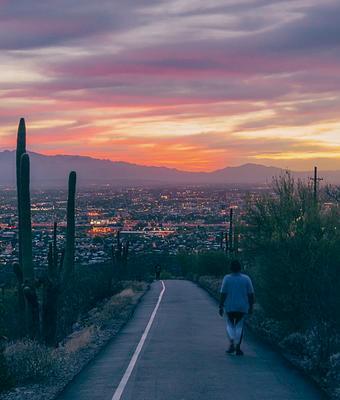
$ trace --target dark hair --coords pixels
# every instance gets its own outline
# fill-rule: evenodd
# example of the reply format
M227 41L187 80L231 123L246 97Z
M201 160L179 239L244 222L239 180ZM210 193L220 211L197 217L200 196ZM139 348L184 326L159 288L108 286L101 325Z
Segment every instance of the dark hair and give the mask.
M241 271L241 264L238 260L234 259L236 260L232 260L230 266L231 271L235 273Z

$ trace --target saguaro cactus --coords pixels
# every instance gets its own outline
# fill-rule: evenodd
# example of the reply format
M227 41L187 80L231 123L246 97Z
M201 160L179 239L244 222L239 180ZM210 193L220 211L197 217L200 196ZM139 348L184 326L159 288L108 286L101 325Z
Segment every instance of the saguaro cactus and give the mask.
M21 248L21 262L20 267L22 271L23 279L23 291L25 298L25 306L26 326L28 335L32 337L38 336L39 328L39 312L38 301L35 288L35 281L33 264L32 247L31 209L30 196L30 162L28 154L24 153L21 157L20 170L20 195L19 200L20 220L19 229L21 232L21 243L19 243L19 248Z
M57 234L57 224L55 221L53 229L53 241L49 243L48 260L48 265L47 274L44 279L43 286L44 290L43 291L42 320L42 332L43 338L46 344L51 346L55 345L56 339L57 319L58 303L58 299L60 280L60 269L58 263Z
M61 311L59 320L60 330L64 335L69 332L75 317L77 309L75 287L74 288L75 278L75 270L74 266L75 260L75 205L76 183L76 172L72 171L69 175L68 188L67 215L66 241L64 253L62 255L62 279L59 308Z
M65 279L70 279L74 274L75 243L75 205L76 183L76 172L72 171L69 175L68 190L67 215L67 221L66 242L64 259L63 264L63 271Z
M67 209L67 221L66 244L65 249L62 253L59 261L57 245L57 223L54 223L53 240L49 245L48 262L48 267L46 275L42 281L43 287L42 322L43 337L47 344L55 344L57 325L57 313L59 304L62 305L63 311L68 310L68 314L64 319L64 328L69 326L73 316L72 312L75 306L74 301L73 287L75 248L75 208L76 174L73 170L69 177L69 185ZM19 296L22 312L25 317L26 334L33 338L40 337L39 306L33 264L30 189L30 161L26 149L26 134L25 121L21 118L18 130L16 159L17 175L19 250L19 263L14 263L13 268L18 280ZM61 275L62 271L64 276L62 281L63 295L61 304L58 299L61 284Z
M28 154L24 153L21 158L20 171L20 193L19 208L20 212L21 244L22 266L24 280L28 280L31 284L34 280L34 276L32 252L32 239L31 216L30 191L30 163Z
M26 131L25 122L24 118L21 118L19 124L17 134L16 162L16 178L17 192L17 196L18 224L18 242L19 246L18 250L19 262L14 264L13 267L15 273L18 281L18 298L19 320L19 324L21 333L23 333L25 329L25 323L24 319L25 311L25 301L23 291L23 275L21 267L22 265L22 235L21 222L20 201L21 197L20 184L20 171L21 157L26 151Z
M19 123L17 135L16 161L16 174L17 188L18 210L18 227L19 249L19 266L22 262L22 240L21 219L21 212L20 208L21 192L20 184L21 178L20 173L21 157L26 151L26 129L25 122L24 118L21 118Z

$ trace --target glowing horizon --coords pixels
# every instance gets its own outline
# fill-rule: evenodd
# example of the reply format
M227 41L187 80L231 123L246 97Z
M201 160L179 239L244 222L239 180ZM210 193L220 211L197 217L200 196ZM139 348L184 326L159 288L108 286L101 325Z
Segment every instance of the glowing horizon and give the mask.
M265 0L212 0L207 5L198 0L188 2L143 0L137 4L130 0L116 6L107 0L101 0L100 7L87 0L75 0L55 2L48 0L46 9L29 0L19 5L6 0L0 1L0 150L15 148L17 125L20 117L25 117L28 131L28 149L44 154L74 154L147 165L164 166L193 171L208 171L249 162L298 170L309 170L316 164L322 169L340 169L340 73L339 43L340 25L340 4L335 1L298 0L273 2Z

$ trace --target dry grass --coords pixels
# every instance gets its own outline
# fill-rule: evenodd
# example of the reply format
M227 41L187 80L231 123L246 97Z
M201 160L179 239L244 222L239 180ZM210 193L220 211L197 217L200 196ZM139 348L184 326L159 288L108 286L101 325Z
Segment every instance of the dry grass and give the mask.
M113 322L119 318L129 304L133 304L136 300L136 295L143 293L146 289L146 284L138 282L123 282L124 286L129 284L129 287L124 288L121 292L113 296L108 300L94 308L80 321L81 325L86 326L91 326L93 325L100 329L106 328L108 326Z
M68 340L64 343L63 350L64 350L66 354L71 354L79 351L84 348L88 347L89 345L92 341L96 333L97 329L94 325L93 325L76 332L69 336Z
M134 296L135 292L133 289L129 288L125 289L114 297L119 298L130 297Z

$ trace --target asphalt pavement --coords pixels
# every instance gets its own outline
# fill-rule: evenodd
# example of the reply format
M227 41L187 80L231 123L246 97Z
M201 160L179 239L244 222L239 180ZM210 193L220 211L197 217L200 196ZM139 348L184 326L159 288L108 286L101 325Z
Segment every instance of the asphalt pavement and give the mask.
M132 318L121 331L98 355L66 388L57 400L223 400L315 400L324 398L317 388L270 347L246 332L243 348L245 355L241 357L226 355L225 351L228 346L225 329L225 321L219 317L216 302L203 290L191 282L180 280L164 281L165 289L162 295L163 287L162 282L153 283L150 290L143 298Z

